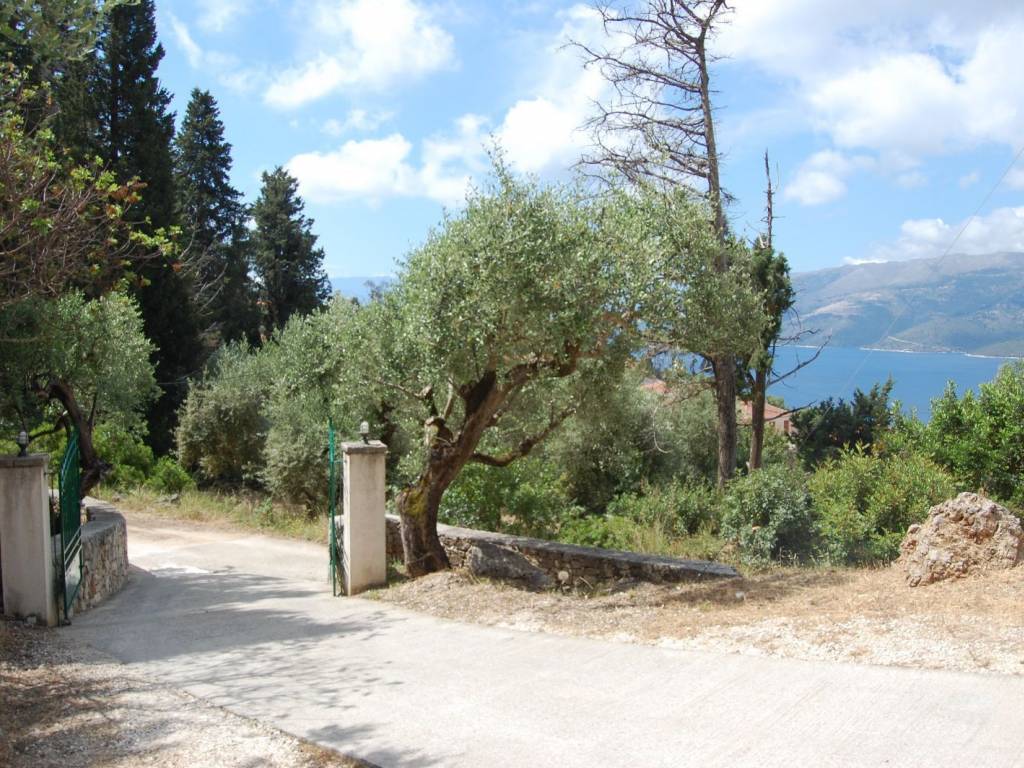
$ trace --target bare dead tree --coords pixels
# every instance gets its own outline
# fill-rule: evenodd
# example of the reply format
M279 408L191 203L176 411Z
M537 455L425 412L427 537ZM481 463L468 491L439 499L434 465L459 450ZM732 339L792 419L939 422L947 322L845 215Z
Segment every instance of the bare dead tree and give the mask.
M640 5L626 1L597 5L607 36L607 45L601 48L578 41L571 43L584 54L586 66L597 67L611 87L612 97L596 105L596 114L585 124L593 136L595 151L581 161L585 169L601 177L607 172L623 175L627 180L668 186L703 184L714 226L723 243L714 266L722 274L730 269L728 249L724 247L728 229L725 211L726 197L721 185L712 96L710 65L716 60L708 45L730 11L726 0L647 0ZM737 461L736 358L725 353L707 356L714 379L718 419L718 485L723 485L733 474Z
M800 328L788 337L782 335L784 317L793 313L796 295L789 277L789 268L784 256L775 253L773 240L774 210L774 190L767 150L763 158L766 176L764 231L755 241L754 276L765 296L765 312L769 320L761 340L761 347L748 362L746 373L747 383L750 389L751 417L751 442L748 467L753 471L762 467L767 391L770 387L785 380L816 360L828 342L828 338L817 347L809 357L799 361L788 371L780 374L775 368L776 353L779 346L796 344L817 334L817 330ZM790 409L787 414L800 409Z
M781 327L781 315L778 326L770 329L774 331L770 340L770 349L759 350L758 358L755 362L751 390L751 440L749 458L749 469L754 470L761 468L764 440L765 416L768 382L771 370L775 344ZM773 254L773 222L774 218L773 201L774 192L771 175L768 152L765 151L764 158L766 178L766 212L763 220L765 224L765 232L759 239L758 246L769 254ZM792 294L790 290L787 297L788 303L792 304Z

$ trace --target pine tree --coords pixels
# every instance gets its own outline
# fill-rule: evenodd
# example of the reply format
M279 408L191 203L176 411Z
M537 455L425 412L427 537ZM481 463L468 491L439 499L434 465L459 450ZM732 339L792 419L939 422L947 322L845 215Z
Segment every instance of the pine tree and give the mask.
M173 178L172 143L174 136L174 115L168 111L171 97L157 79L156 70L165 52L157 39L153 0L141 0L137 3L115 8L101 33L97 53L93 92L100 155L122 182L137 176L145 185L139 209L141 227L151 230L169 227L177 222ZM138 270L144 282L138 293L147 336L157 345L154 361L162 393L148 415L150 444L158 453L170 449L176 410L184 398L188 376L198 368L201 350L189 289L177 270L181 266L162 259L151 258L143 261Z
M294 313L305 314L322 305L329 295L329 285L323 269L323 250L315 246L317 238L311 231L313 221L303 214L304 203L297 193L298 181L279 166L271 173L263 173L261 194L253 208L256 230L254 236L254 264L260 285L267 332L281 328Z
M230 184L231 146L224 138L224 128L215 99L208 91L194 89L175 146L175 173L178 213L184 231L194 295L204 320L211 323L219 340L230 341L242 338L253 341L257 328L252 281L249 276L249 237L244 225L245 210L240 193Z

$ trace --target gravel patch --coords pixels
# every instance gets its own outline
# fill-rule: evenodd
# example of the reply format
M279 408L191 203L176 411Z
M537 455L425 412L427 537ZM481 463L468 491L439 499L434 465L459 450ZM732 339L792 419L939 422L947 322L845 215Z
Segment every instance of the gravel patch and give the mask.
M1024 568L991 572L916 589L907 587L899 570L889 569L784 569L729 581L673 585L629 584L588 593L530 592L473 577L464 572L446 572L398 584L372 594L377 599L445 618L528 631L538 631L689 649L907 667L1018 675L1024 675Z
M12 768L83 768L97 766L108 768L206 768L348 768L365 765L209 704L186 693L137 676L129 668L85 646L73 644L53 629L35 628L0 619L0 765Z

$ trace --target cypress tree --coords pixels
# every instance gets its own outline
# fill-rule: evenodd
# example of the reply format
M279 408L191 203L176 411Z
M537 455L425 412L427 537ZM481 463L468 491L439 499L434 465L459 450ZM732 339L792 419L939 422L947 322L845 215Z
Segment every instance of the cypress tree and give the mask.
M298 181L279 166L272 172L263 174L261 195L252 209L256 227L254 235L254 266L260 285L261 298L264 308L266 329L268 333L283 326L291 315L308 313L322 305L330 294L328 281L323 270L323 250L316 247L317 236L311 232L313 221L304 215L304 203L297 193Z
M215 99L208 91L194 89L175 146L175 174L178 214L185 233L194 292L204 320L211 323L219 341L255 340L258 322L256 317L252 282L249 276L249 237L244 225L245 210L240 193L230 184L231 146L224 138L224 128Z
M168 110L171 98L155 74L165 51L157 39L153 0L141 0L135 4L119 6L112 11L99 40L93 96L97 110L96 121L100 154L123 182L137 176L145 185L139 207L139 225L145 230L153 231L176 224L172 152L174 117ZM150 445L160 454L171 447L176 410L184 398L188 378L199 365L201 350L189 289L178 272L180 265L158 257L143 260L137 271L143 280L138 292L146 334L157 346L154 361L162 393L148 414Z

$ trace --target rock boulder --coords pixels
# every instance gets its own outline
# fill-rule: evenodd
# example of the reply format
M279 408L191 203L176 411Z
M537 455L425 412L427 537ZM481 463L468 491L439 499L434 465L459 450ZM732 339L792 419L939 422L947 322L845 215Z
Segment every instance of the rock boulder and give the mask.
M975 493L962 493L957 497L932 507L925 522L911 526L901 545L901 553L897 564L905 570L907 581L911 587L962 576L972 571L1010 568L1024 561L1024 531L1019 520L1004 507Z
M533 589L547 589L552 587L554 583L550 576L514 549L487 542L478 542L467 550L465 564L468 571L477 576L515 582Z

